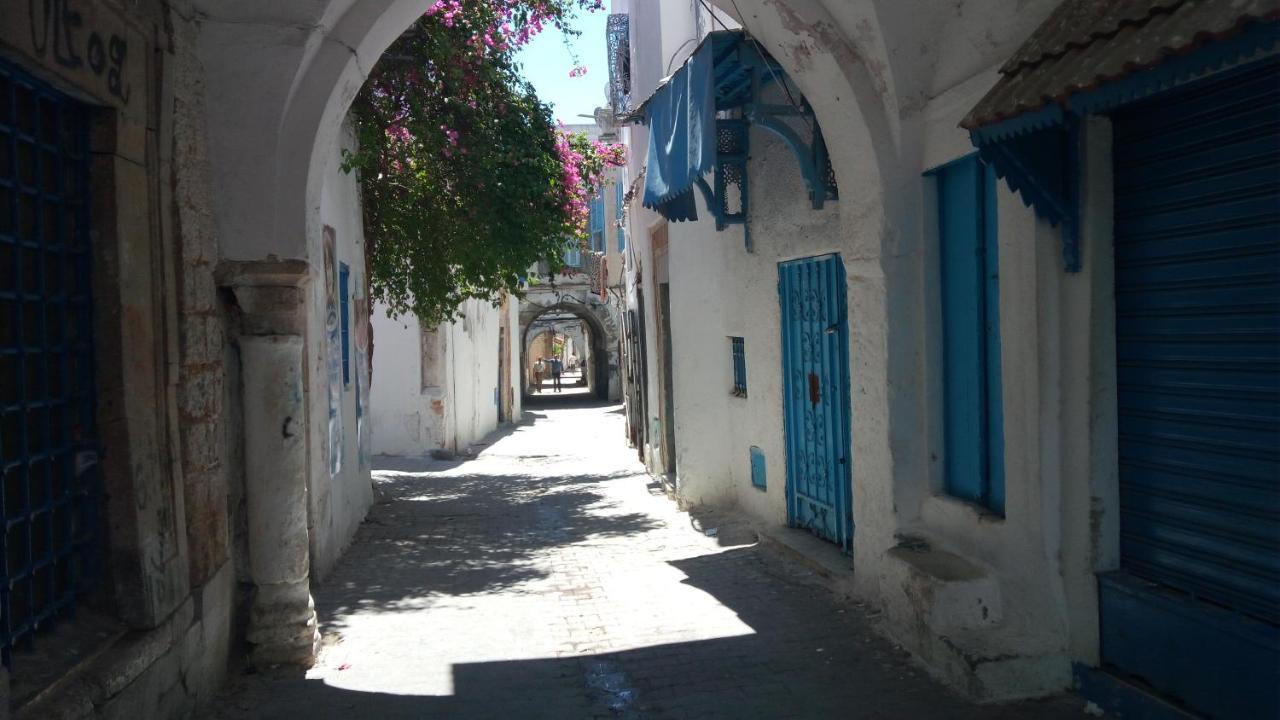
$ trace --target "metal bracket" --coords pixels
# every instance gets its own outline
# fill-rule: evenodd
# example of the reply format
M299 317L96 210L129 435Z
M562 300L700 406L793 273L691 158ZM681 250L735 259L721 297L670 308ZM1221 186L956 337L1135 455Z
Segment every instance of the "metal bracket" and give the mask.
M822 209L827 199L835 199L837 195L824 138L810 106L802 101L801 107L754 103L744 106L744 115L752 124L770 132L781 139L795 155L804 181L808 189L810 201L814 209ZM785 117L800 117L812 130L810 142L806 143L792 126L785 121Z

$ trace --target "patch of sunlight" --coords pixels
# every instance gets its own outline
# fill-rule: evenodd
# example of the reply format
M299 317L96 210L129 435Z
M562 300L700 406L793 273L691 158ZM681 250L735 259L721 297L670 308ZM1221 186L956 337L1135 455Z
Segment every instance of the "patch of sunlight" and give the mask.
M499 587L489 592L449 596L447 587L418 592L422 595L351 610L334 619L341 628L341 640L327 644L307 677L349 691L405 695L442 696L454 694L457 669L528 663L531 669L600 654L618 655L647 648L670 648L673 655L695 644L700 647L757 633L731 605L742 596L729 584L726 598L715 594L732 571L712 554L689 558L692 576L667 562L646 561L645 548L620 549L616 554L593 557L576 571L562 572L517 587ZM429 594L432 602L419 602Z

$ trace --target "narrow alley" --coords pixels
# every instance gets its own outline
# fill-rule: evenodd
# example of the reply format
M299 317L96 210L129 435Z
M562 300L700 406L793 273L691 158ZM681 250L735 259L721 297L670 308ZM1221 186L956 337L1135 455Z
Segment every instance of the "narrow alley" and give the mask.
M747 529L676 511L619 439L621 406L594 405L529 411L525 422L498 433L475 459L464 461L405 461L373 471L380 499L332 576L314 590L323 636L320 658L304 679L242 674L213 709L214 718L623 718L1079 718L1083 700L1063 698L994 708L974 706L933 682L873 631L859 607L837 603L830 592L777 557L763 555Z
M1280 717L1280 0L0 0L0 720L765 718L1233 720Z

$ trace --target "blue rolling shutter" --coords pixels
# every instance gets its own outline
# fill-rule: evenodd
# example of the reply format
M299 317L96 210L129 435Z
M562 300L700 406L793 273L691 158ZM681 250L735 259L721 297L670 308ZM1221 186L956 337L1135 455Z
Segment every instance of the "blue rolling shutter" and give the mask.
M1169 95L1125 108L1114 115L1116 328L1121 573L1102 579L1104 660L1215 717L1276 717L1280 660L1280 326L1280 82L1280 63L1273 59L1251 68L1197 83ZM1196 656L1197 662L1177 662L1179 655Z

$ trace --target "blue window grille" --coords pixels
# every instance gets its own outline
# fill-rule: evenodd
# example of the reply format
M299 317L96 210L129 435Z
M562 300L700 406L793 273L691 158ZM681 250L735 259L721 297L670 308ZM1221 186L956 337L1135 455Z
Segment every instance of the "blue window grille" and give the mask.
M767 488L766 470L765 457L762 450L756 446L749 447L751 478L751 482L754 487L763 490Z
M944 487L948 494L983 505L1001 515L1004 511L1004 455L999 322L998 255L994 172L974 154L927 172L936 182L940 248L939 257L942 306L944 467Z
M0 60L0 486L0 652L4 666L11 666L13 649L32 650L34 635L53 629L58 620L73 615L77 603L95 584L100 547L97 525L100 480L96 434L92 323L91 252L89 243L88 108Z
M344 386L350 385L350 344L349 337L350 317L350 275L349 266L345 263L339 263L340 322L342 353L342 369Z
M626 189L624 185L622 176L620 173L615 187L614 215L618 225L617 234L617 250L622 253L625 249L626 243L625 216L624 202Z
M745 345L743 337L730 337L731 345L733 376L733 387L732 394L743 397L747 396L747 385L745 363Z

